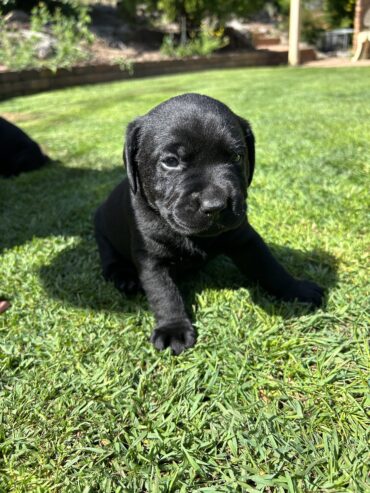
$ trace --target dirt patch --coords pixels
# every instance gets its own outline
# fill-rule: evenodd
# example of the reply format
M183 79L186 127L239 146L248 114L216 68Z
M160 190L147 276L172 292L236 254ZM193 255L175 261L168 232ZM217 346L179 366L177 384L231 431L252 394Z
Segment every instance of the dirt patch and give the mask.
M91 61L95 63L106 63L113 64L120 63L123 61L153 61L170 59L158 50L148 49L143 46L141 47L129 46L122 48L118 48L110 47L103 39L97 38L92 47L93 58Z

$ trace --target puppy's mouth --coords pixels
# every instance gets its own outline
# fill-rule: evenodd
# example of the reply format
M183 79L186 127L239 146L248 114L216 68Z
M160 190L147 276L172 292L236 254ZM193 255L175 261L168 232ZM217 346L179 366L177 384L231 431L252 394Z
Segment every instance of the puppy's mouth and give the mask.
M216 236L229 230L237 228L244 221L246 213L246 204L236 213L230 211L216 218L201 218L201 220L192 222L192 223L181 220L178 215L174 213L167 216L167 221L173 230L183 235L190 236L199 236L203 237L212 236Z

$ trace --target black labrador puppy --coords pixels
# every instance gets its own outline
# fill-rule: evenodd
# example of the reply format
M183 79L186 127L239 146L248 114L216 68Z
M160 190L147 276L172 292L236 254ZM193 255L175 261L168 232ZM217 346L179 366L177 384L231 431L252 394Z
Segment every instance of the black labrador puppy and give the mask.
M0 117L0 175L5 177L16 176L22 172L34 170L39 168L48 162L49 158L42 152L38 144L33 140L23 131L18 127L5 119Z
M164 102L145 115L128 124L124 154L127 177L117 186L95 213L95 231L105 279L111 280L120 291L129 294L143 286L157 323L150 339L158 350L171 347L173 353L178 354L195 344L195 333L185 309L183 300L175 280L177 274L198 266L218 254L228 255L248 279L260 285L269 293L283 300L297 300L319 306L323 297L323 289L311 281L295 279L278 263L262 239L249 223L246 216L247 188L252 180L255 162L254 136L248 122L235 114L225 104L206 96L195 94L184 94Z

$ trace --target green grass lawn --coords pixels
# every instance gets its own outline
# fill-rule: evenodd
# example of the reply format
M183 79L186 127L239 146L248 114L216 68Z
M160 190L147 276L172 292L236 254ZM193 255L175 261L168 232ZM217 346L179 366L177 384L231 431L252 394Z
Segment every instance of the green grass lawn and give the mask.
M23 127L59 164L9 180L0 179L0 290L13 304L0 318L0 492L127 492L131 493L198 492L368 492L369 449L366 435L370 428L365 406L369 380L368 307L369 273L367 259L369 209L367 176L370 160L370 69L297 69L277 68L218 71L131 81L71 89L1 102L0 113ZM102 279L91 219L95 208L124 174L121 159L124 129L128 122L170 96L189 91L207 94L221 100L252 123L257 141L257 164L249 200L250 220L293 274L315 280L328 290L326 307L314 312L296 303L278 303L257 289L249 289L226 257L212 262L198 277L184 286L198 333L198 344L178 357L156 351L148 341L154 320L144 297L126 300Z

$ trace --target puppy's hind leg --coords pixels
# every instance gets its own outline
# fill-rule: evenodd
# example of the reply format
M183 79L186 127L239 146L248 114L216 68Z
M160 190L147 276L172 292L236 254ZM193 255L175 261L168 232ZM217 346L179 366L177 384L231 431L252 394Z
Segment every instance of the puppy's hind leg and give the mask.
M108 281L113 282L116 289L127 296L133 295L142 290L140 281L137 274L136 269L133 263L123 257L117 252L109 241L100 230L95 216L95 236L98 247L102 268L103 277Z
M312 281L296 279L286 271L282 265L275 259L267 246L260 236L249 224L245 224L234 233L226 252L231 258L241 271L245 275L252 281L258 283L268 292L278 298L288 301L297 300L318 307L322 305L324 300L324 289Z

